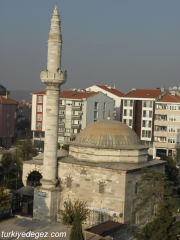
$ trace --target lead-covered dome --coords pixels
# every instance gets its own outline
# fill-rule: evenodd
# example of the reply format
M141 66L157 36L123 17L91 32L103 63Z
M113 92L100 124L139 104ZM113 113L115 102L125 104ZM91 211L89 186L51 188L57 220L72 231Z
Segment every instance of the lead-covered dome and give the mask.
M102 120L95 122L88 125L82 132L78 134L75 141L70 144L77 146L94 148L113 149L139 149L148 148L141 144L141 143L139 138L135 132L129 127L125 124L124 123L113 120Z

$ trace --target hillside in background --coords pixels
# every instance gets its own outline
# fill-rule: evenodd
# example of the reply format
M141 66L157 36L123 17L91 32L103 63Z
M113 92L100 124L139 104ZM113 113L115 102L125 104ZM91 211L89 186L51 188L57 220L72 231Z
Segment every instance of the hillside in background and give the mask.
M8 95L8 98L13 99L11 100L17 101L22 100L31 101L31 93L35 92L37 91L30 90L32 91L26 90L10 90L10 95Z

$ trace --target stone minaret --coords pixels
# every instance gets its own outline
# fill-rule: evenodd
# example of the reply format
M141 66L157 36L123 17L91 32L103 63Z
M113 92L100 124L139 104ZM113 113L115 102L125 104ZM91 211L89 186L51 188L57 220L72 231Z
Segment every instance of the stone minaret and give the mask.
M60 86L66 82L67 76L66 71L61 73L61 61L62 39L60 22L59 13L56 5L54 11L52 15L50 30L48 38L48 43L47 66L47 70L42 71L40 75L41 81L46 84L46 96L47 94L46 112L45 138L44 156L43 167L43 179L41 179L42 187L50 189L55 187L57 182L57 155L58 133L58 124L59 106Z

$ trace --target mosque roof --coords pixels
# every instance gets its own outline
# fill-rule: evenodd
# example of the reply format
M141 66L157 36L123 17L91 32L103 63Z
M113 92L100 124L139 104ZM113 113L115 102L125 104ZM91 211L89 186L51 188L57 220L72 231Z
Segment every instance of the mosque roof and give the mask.
M72 145L86 147L94 148L113 149L147 149L147 147L141 144L140 140L137 134L129 127L125 124L121 122L113 120L101 120L90 124L78 134L75 141L71 142Z

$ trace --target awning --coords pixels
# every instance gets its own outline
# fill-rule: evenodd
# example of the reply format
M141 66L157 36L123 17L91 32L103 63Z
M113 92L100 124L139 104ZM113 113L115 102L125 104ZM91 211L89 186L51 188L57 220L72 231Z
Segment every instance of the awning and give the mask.
M87 229L85 229L85 232L100 236L105 237L116 232L117 231L121 230L127 227L126 224L123 224L118 222L110 221L110 220L103 223L92 227Z
M34 188L30 187L21 187L23 188L19 188L19 189L14 191L13 193L15 194L19 194L29 196L34 196Z

